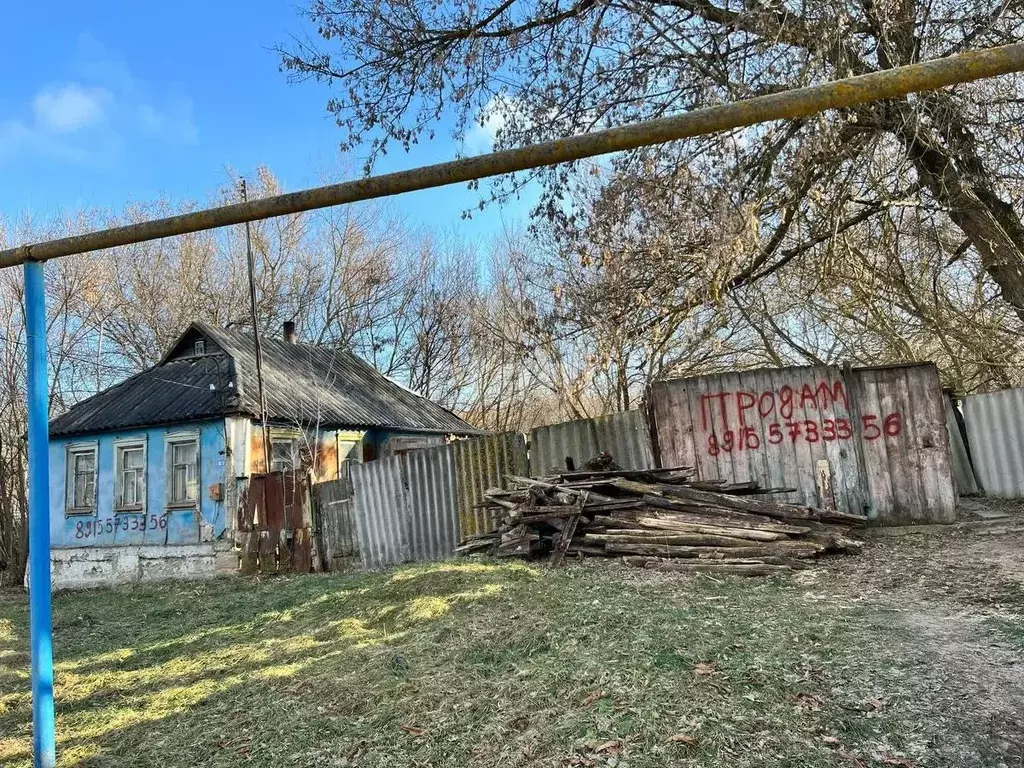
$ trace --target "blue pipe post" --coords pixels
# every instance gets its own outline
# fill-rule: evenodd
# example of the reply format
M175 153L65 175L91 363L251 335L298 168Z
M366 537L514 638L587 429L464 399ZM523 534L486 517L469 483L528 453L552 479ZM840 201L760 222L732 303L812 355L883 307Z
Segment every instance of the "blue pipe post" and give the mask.
M49 494L48 412L49 404L47 361L47 325L44 283L44 263L27 261L24 266L26 319L28 348L28 441L29 507L29 566L31 669L34 738L34 768L53 768L56 762L53 672Z

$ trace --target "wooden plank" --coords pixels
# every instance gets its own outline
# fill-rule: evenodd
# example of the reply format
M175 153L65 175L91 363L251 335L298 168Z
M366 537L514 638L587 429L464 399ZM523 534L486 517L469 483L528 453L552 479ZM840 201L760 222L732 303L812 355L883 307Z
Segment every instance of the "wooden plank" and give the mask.
M240 572L244 575L252 575L258 572L259 568L258 564L260 532L258 531L247 530L240 533Z
M893 493L892 509L882 521L891 523L915 520L913 510L919 502L918 470L915 459L910 455L914 451L908 440L906 428L902 429L900 434L892 438L887 438L882 430L886 417L894 413L902 412L905 407L904 398L897 379L902 380L902 371L880 369L873 372L878 388L878 409L874 414L864 413L864 438L870 445L869 449L877 450L886 457L885 470L889 477Z
M293 540L291 566L291 570L296 573L310 573L313 569L313 553L311 529L307 528L299 528L294 531Z
M279 529L272 530L264 528L258 531L259 540L258 544L259 572L263 574L272 574L277 572L277 555L276 551L280 533Z
M889 470L888 452L885 443L877 440L867 440L865 436L864 423L865 416L874 415L877 423L877 414L882 409L877 370L855 370L852 375L857 378L860 395L857 421L853 425L862 455L869 494L867 501L876 520L883 521L893 518L895 507L895 492Z

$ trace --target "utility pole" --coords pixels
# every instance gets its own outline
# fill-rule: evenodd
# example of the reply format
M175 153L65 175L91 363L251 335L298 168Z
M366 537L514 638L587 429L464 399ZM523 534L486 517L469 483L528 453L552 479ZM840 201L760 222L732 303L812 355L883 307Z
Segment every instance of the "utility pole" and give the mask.
M263 368L263 358L260 327L258 315L254 257L252 252L250 222L246 221L245 226L249 288L250 296L250 308L253 331L255 351L258 392L262 430L265 469L268 473L271 468L271 449L266 415L267 409L264 389ZM246 182L243 177L240 181L240 186L243 203L247 202L247 191Z

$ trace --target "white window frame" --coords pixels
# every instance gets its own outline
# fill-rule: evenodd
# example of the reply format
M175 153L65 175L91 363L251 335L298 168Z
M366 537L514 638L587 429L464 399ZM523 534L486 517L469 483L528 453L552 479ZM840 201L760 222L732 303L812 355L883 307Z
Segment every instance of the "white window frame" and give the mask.
M200 504L202 495L201 461L201 444L199 432L195 431L170 433L165 437L165 507L169 509L177 509L198 508ZM196 498L177 501L173 500L173 453L174 445L194 443L196 447L196 460L195 464L196 478Z
M198 338L193 341L193 354L197 356L204 355L206 354L206 340L202 338Z
M114 447L114 461L115 489L114 508L115 514L120 513L131 514L146 513L149 483L148 477L149 471L147 442L145 438L131 438L133 439L115 440ZM136 505L127 505L123 503L124 488L123 479L122 455L126 450L142 450L142 500Z
M67 516L95 516L98 510L99 443L94 441L93 442L69 444L66 449L65 478L65 510ZM91 453L93 460L93 491L90 507L74 507L75 481L75 457Z
M304 442L303 436L297 432L278 430L271 430L270 435L270 440L271 444L269 454L269 463L268 472L274 472L279 471L288 472L292 472L300 469L302 465L301 452ZM282 443L290 443L292 447L291 456L291 467L283 469L275 469L274 446Z

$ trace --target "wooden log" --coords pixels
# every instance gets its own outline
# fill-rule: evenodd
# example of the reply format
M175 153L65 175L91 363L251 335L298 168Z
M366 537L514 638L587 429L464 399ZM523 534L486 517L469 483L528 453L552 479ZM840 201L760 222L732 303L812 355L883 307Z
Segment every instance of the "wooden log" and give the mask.
M550 482L532 478L526 478L514 475L506 475L506 479L510 482L528 487L562 492L571 495L580 496L584 491L576 489L563 487L554 482ZM589 497L592 501L599 502L615 501L612 497L590 492Z
M674 517L697 522L770 531L792 535L800 535L812 529L807 524L797 525L781 523L770 517L732 510L728 508L689 504L681 501L648 495L643 500L645 504L659 510L663 509Z
M589 542L651 544L659 544L677 546L710 546L743 548L757 546L757 542L747 539L707 534L693 533L672 533L657 531L620 531L616 530L603 533L587 533L584 537Z
M711 506L728 508L763 515L774 518L804 520L819 519L820 511L804 506L758 499L747 496L739 496L699 490L683 486L660 485L655 487L655 491L652 495L663 496L665 495Z
M826 550L823 546L814 542L792 541L783 541L750 547L746 547L741 550L731 547L672 546L664 545L605 542L606 551L622 554L701 559L719 559L727 557L736 557L741 551L743 557L749 558L780 557L788 557L804 559L815 557Z
M758 541L775 541L787 538L786 534L754 529L709 525L701 523L690 523L669 518L647 517L641 517L636 522L643 527L652 529L667 530L675 532L684 532L701 533L747 539Z
M550 567L559 567L564 561L565 555L574 535L580 516L581 515L577 514L566 521L565 528L556 536L551 556L549 561ZM586 497L583 497L578 505L577 510L582 509Z

